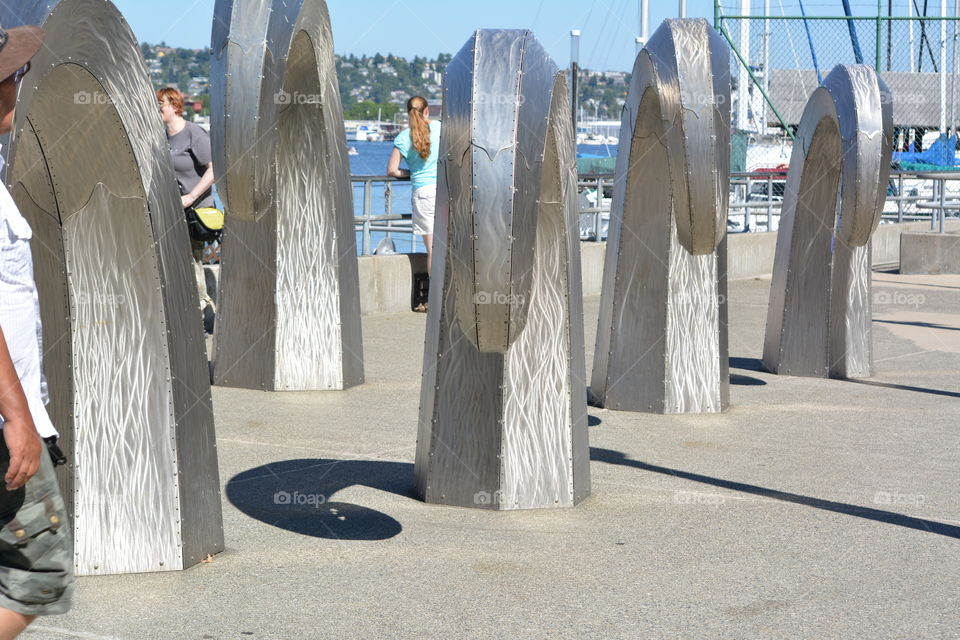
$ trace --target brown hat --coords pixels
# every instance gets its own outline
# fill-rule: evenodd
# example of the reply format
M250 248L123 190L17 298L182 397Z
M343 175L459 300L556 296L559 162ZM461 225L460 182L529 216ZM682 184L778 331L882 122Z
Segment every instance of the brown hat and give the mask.
M0 80L6 80L22 67L35 55L42 45L45 35L42 29L36 26L24 26L5 30L0 27Z

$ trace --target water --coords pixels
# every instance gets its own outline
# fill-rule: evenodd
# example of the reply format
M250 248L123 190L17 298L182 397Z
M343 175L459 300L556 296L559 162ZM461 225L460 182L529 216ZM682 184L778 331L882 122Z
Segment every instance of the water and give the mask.
M386 175L387 164L393 148L393 141L377 142L348 141L348 146L354 147L360 154L349 157L351 174L355 176L374 175ZM394 182L392 188L392 212L396 214L412 214L411 195L411 184L406 181ZM412 234L405 232L391 234L398 253L426 252L425 248L418 237L411 243ZM372 210L374 215L386 213L386 206L383 183L375 183L373 187ZM578 153L601 156L617 154L617 146L578 145ZM363 216L364 189L363 184L354 184L354 211L356 216ZM375 249L377 245L387 234L383 232L373 232L371 236L371 249ZM357 242L358 252L362 251L362 233L357 231ZM401 167L407 166L402 162Z

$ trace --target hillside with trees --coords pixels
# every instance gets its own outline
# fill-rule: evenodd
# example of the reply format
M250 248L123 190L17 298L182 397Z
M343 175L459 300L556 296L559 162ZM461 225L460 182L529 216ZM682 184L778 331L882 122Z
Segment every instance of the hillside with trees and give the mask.
M452 58L451 54L440 53L433 59L418 56L410 60L389 54L378 53L371 56L334 56L345 118L363 120L380 118L385 121L392 121L403 112L406 100L413 95L422 95L432 101L440 101L443 70ZM187 96L191 109L195 103L200 106L198 115L209 116L209 85L211 58L211 49L186 49L143 43L141 47L153 83L156 88L171 86L178 88ZM618 119L629 85L629 74L621 72L599 72L584 70L581 77L580 102L585 116L596 116L601 119Z

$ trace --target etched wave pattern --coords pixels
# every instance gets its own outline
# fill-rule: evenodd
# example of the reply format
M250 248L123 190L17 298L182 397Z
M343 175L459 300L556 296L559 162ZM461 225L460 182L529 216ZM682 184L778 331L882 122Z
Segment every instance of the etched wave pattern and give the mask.
M538 219L531 298L526 326L506 354L504 384L503 493L501 508L535 508L572 505L572 486L569 369L569 339L568 335L565 230L562 199L557 203L542 202Z
M872 374L871 339L872 312L870 250L869 245L858 247L851 247L843 252L843 265L834 264L834 268L842 268L846 270L846 291L837 292L834 288L830 295L845 295L845 299L838 305L831 303L832 323L841 323L841 331L833 333L834 337L831 352L830 370L844 377L868 377Z
M675 225L671 224L670 272L666 329L666 366L665 413L701 412L718 412L722 410L720 392L719 318L716 253L703 256L690 255L679 243Z
M328 165L323 158L327 133L318 105L300 104L289 106L281 115L278 163L278 228L276 299L277 306L276 369L276 389L314 390L343 389L343 365L342 361L336 226L336 210L331 193L330 174L323 169Z
M180 568L178 493L173 408L164 310L149 218L142 198L118 198L98 183L86 205L65 220L64 234L72 311L74 364L76 368L75 411L76 531L75 549L80 574L174 570Z

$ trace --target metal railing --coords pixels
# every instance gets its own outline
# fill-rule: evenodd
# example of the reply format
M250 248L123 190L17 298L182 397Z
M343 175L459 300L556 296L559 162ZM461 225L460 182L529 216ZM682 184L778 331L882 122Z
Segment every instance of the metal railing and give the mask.
M891 173L886 202L882 219L886 222L930 221L932 229L942 228L945 218L960 216L960 171L955 180L931 177L929 173L896 170ZM786 171L731 173L729 194L728 229L732 232L774 231L778 228L786 177ZM399 213L394 208L396 179L385 176L353 176L352 181L362 194L362 214L356 217L356 231L362 235L358 247L361 255L373 255L375 233L387 238L406 234L411 237L411 250L416 249L410 211ZM578 186L581 191L593 190L597 197L593 205L581 198L580 217L580 234L583 241L603 242L606 238L605 227L609 220L611 195L614 179L613 174L580 176ZM375 210L375 200L382 187L382 210Z
M362 214L355 217L355 229L362 234L358 248L360 255L374 255L372 242L374 233L383 233L384 237L392 240L395 234L410 234L411 250L417 246L411 221L412 212L396 213L394 209L394 183L399 182L396 178L384 175L376 176L350 176L356 201L358 185L362 193ZM375 187L383 187L383 212L374 212Z

